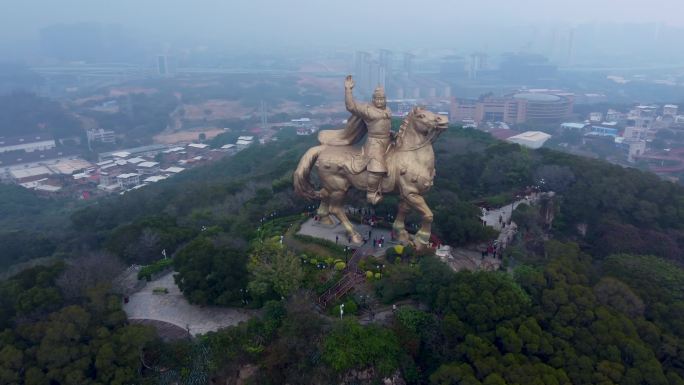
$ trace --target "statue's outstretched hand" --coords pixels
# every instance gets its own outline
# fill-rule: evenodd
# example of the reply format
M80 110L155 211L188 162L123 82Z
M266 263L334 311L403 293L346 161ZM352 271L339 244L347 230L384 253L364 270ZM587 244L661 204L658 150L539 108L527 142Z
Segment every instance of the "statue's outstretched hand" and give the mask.
M345 80L345 88L348 89L353 89L355 85L354 80L353 80L351 75L348 75Z

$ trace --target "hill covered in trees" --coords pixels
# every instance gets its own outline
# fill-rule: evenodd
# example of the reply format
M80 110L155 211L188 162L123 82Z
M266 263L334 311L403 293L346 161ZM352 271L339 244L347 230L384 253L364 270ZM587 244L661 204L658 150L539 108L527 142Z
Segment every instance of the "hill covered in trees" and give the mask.
M13 91L6 94L0 94L0 136L10 137L37 134L50 134L57 138L83 135L80 122L56 101L25 91Z
M506 270L497 272L453 272L434 257L406 254L381 262L387 266L362 285L378 306L401 303L387 323L367 323L368 303L353 294L342 300L349 312L342 321L314 308L312 299L339 276L334 269L318 269L321 264L334 266L341 252L332 245L295 249L272 240L299 222L309 203L292 195L291 174L300 156L314 141L283 136L277 142L251 148L222 161L136 191L87 205L48 210L55 202L18 199L4 209L8 215L1 232L19 237L31 235L31 219L67 218L59 232L45 234L49 246L39 251L20 244L11 258L54 255L65 262L31 269L0 283L0 383L198 383L234 381L237 372L252 372L249 382L257 384L372 383L388 376L413 384L684 384L684 253L684 189L641 172L542 149L534 151L496 141L477 131L453 128L436 142L437 178L427 201L435 211L435 233L454 246L485 240L490 234L482 229L475 203L505 205L531 185L557 192L546 210L522 205L513 213L521 231L505 255ZM262 308L262 317L188 341L164 342L156 339L151 329L127 324L111 285L115 262L154 264L162 247L173 257L181 288L191 302L203 305L246 306ZM94 278L75 286L67 284L86 260L111 261ZM392 212L394 201L389 197L377 212ZM27 215L13 228L10 220L23 212ZM363 196L351 195L361 205Z

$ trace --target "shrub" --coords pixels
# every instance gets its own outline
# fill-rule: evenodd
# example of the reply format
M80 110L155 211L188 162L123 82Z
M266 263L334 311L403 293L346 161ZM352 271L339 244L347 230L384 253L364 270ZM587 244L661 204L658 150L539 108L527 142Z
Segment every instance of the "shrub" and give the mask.
M346 264L344 262L340 261L338 262L336 262L334 266L335 270L340 271L344 270L346 268Z
M152 275L156 274L172 266L174 260L170 259L162 259L153 263L153 264L142 267L138 274L138 279L140 280L145 279L150 282Z
M345 314L354 315L356 315L358 310L358 306L355 301L351 300L353 299L348 299L348 300L344 302L344 310Z
M337 302L335 305L330 307L328 311L328 315L339 317L340 311L340 305L344 303L344 316L351 315L356 315L358 311L358 306L353 299L348 299L342 302Z
M168 294L168 289L164 287L157 287L153 289L153 293L156 294Z

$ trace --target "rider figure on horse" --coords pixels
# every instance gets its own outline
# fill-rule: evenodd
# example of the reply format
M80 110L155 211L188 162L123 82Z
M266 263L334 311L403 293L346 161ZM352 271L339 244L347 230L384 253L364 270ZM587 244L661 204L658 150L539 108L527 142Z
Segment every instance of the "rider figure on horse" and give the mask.
M391 111L387 108L385 94L382 87L377 87L373 93L372 104L361 103L354 100L352 93L354 82L350 75L345 80L345 107L353 115L361 119L366 124L367 138L363 148L363 154L369 159L366 168L368 172L367 189L367 201L374 205L382 201L382 192L381 183L388 170L385 160L385 155L391 140Z

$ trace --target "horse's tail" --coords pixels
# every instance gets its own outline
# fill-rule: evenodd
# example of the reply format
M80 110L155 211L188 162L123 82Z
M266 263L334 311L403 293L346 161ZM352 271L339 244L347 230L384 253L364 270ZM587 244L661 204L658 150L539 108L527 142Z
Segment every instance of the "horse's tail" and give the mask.
M319 155L325 146L315 146L317 147L310 148L301 158L293 176L294 180L294 188L296 193L305 198L314 200L315 199L320 199L320 192L314 190L309 177L313 166Z

